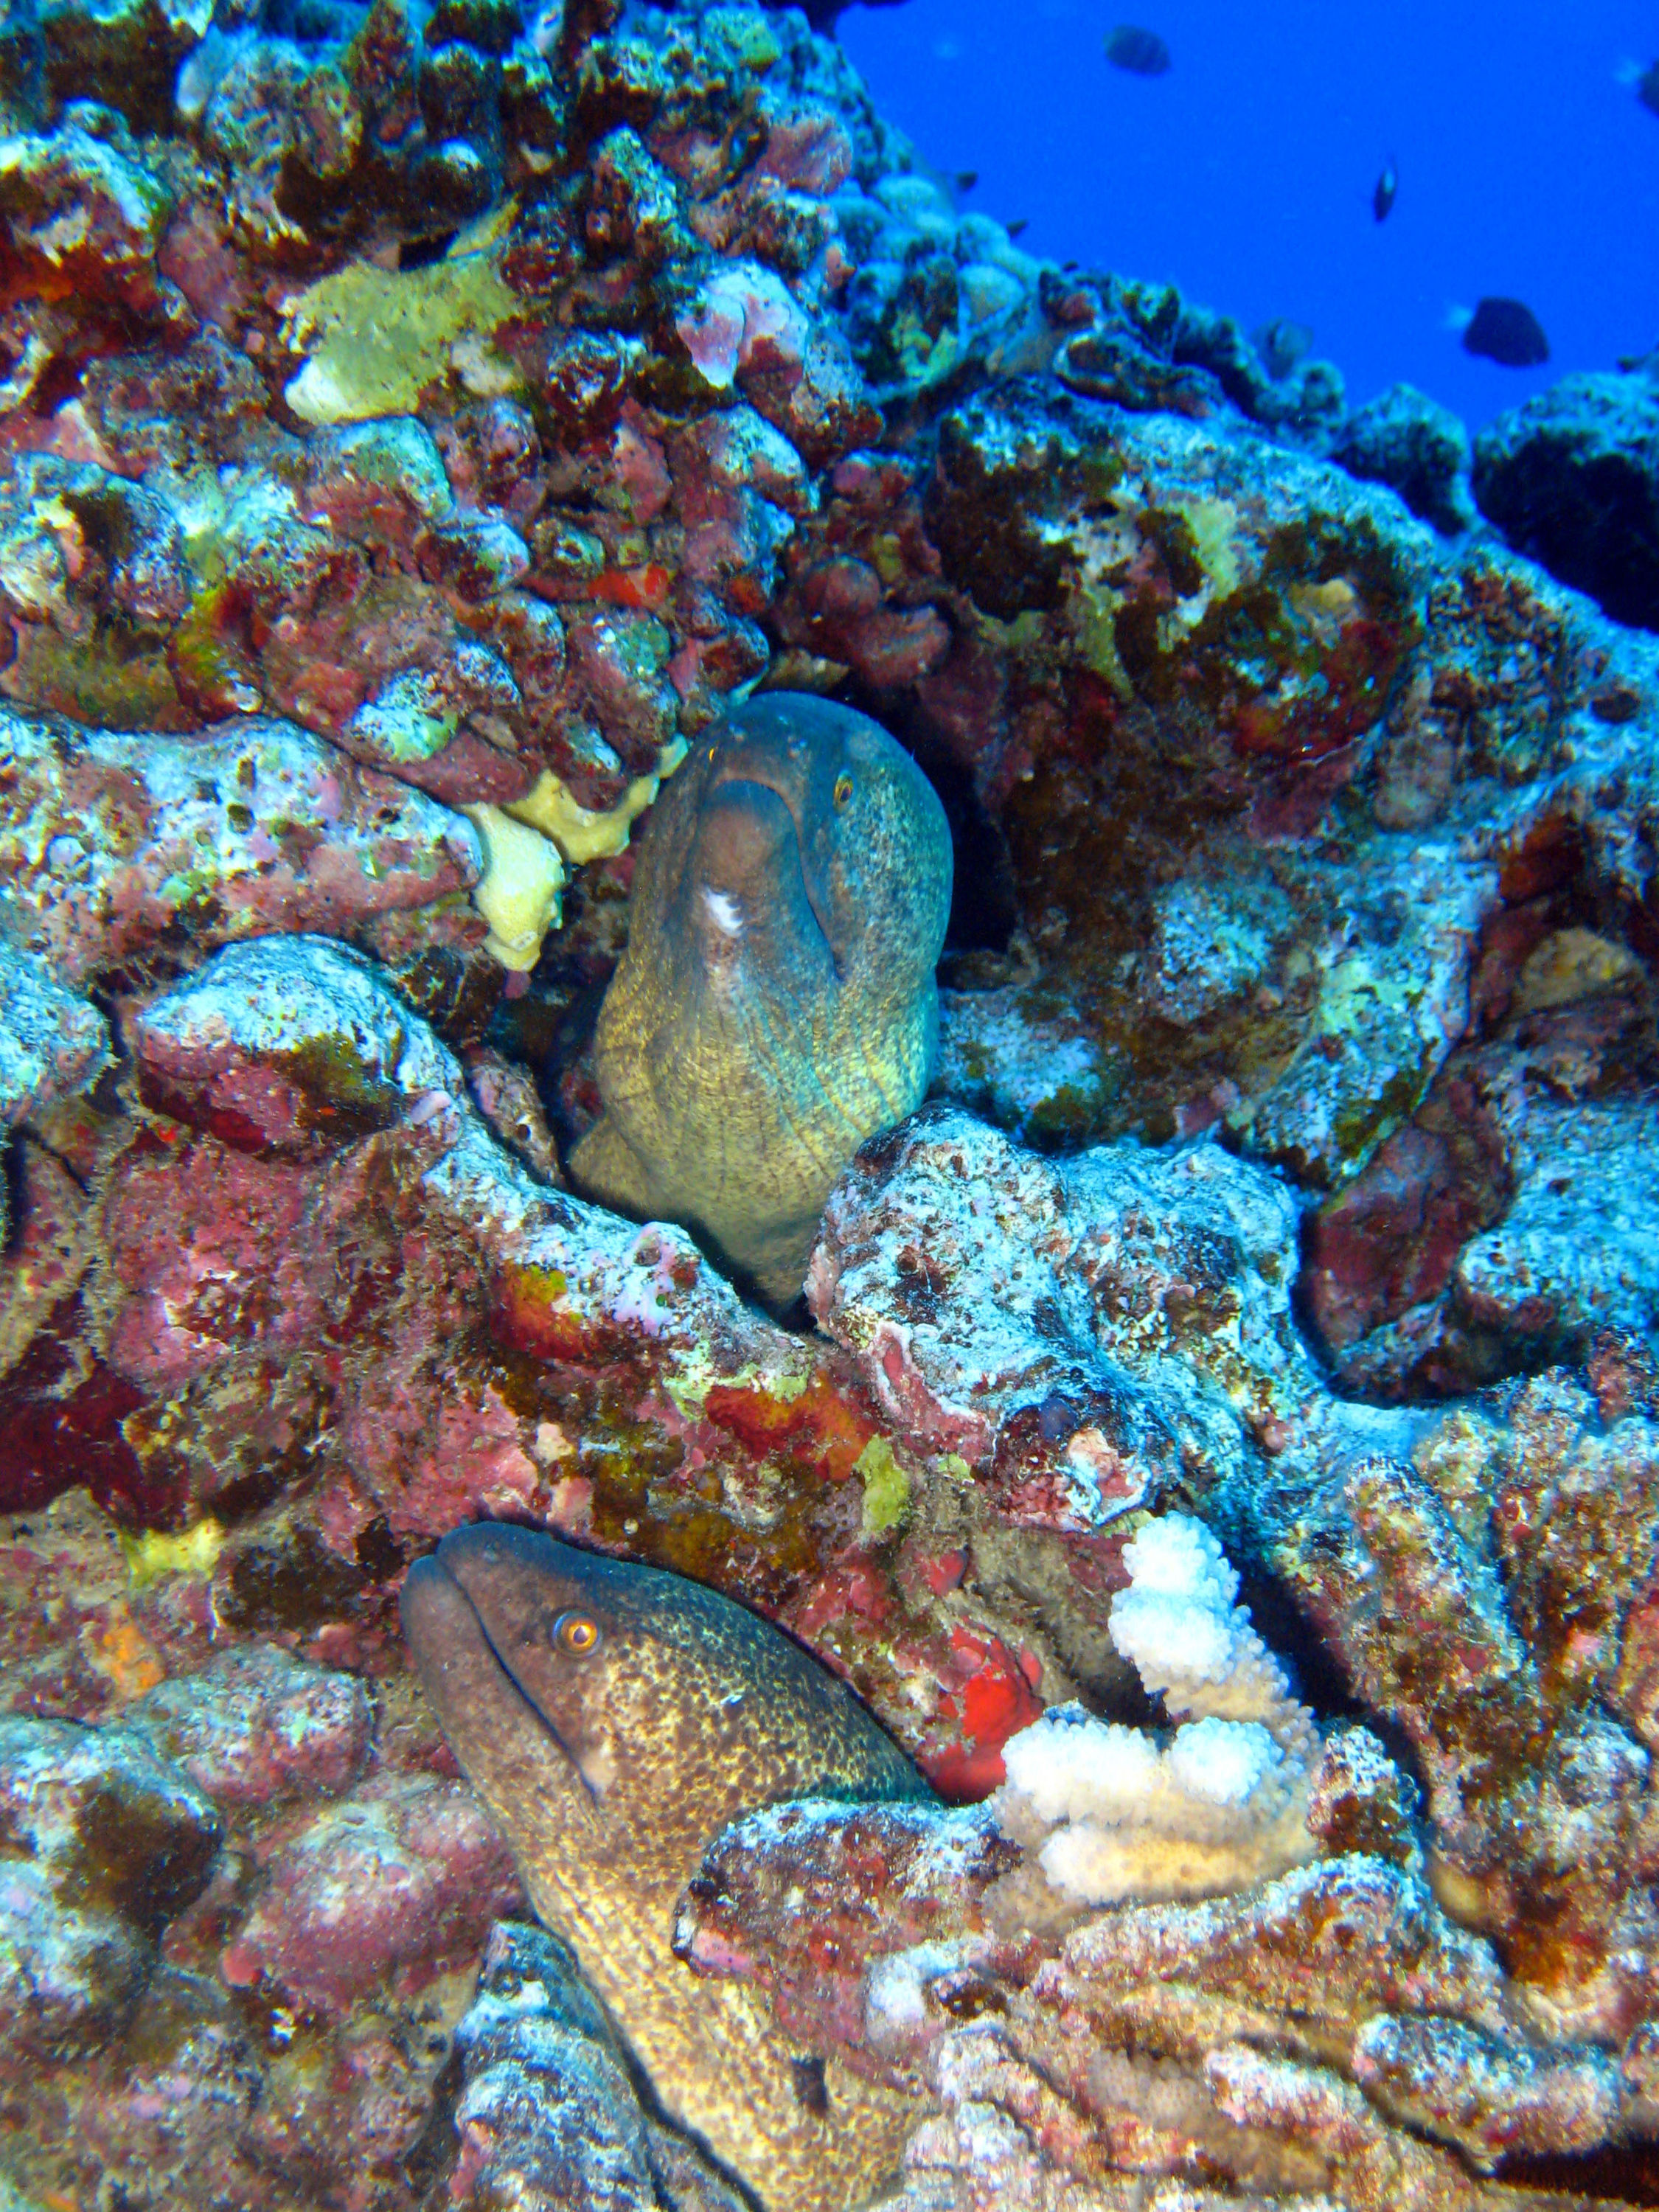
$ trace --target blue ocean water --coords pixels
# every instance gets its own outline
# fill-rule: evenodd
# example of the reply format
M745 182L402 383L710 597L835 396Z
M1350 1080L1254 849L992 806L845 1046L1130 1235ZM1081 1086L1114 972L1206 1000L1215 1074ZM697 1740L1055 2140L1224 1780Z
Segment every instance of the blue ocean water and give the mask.
M921 157L944 172L978 171L964 204L1030 226L1020 242L1038 254L1178 283L1188 297L1256 325L1282 316L1312 326L1316 350L1339 363L1354 404L1398 380L1415 384L1477 425L1570 370L1605 368L1659 343L1659 123L1619 72L1659 55L1659 10L1638 0L1278 0L1263 7L1209 0L907 0L903 6L850 9L837 27L880 108L914 137ZM1553 359L1537 369L1511 369L1465 355L1447 311L1502 294L1527 301L1548 334ZM1168 41L1174 64L1168 76L1139 79L1108 64L1103 41L1118 21L1142 23ZM1386 222L1372 217L1371 189L1388 159L1398 164L1399 198Z

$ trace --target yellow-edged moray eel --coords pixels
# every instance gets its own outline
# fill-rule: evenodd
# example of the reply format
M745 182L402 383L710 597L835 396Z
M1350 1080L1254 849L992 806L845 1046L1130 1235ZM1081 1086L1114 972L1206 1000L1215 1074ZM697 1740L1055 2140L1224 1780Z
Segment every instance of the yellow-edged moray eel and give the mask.
M532 1530L488 1522L455 1531L410 1572L402 1601L404 1631L424 1687L459 1761L503 1828L538 1914L573 1946L668 2115L700 2138L769 2212L848 2212L894 2172L915 2104L860 2080L831 2057L822 2067L778 2028L763 1998L744 1984L698 1978L670 1949L675 1905L711 1836L738 1814L793 1797L877 1801L928 1798L929 1788L853 1693L776 1628L709 1589L672 1574L582 1552Z

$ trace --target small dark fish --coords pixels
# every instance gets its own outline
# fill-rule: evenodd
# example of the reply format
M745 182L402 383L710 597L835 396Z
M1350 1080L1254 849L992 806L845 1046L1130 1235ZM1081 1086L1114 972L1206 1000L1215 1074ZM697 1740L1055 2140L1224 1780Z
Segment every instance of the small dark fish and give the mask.
M1397 166L1390 160L1384 166L1376 182L1372 197L1372 205L1375 220L1379 223L1386 220L1395 204L1398 188Z
M1029 218L1021 218L1008 223L1006 227L1010 240L1017 240L1029 227Z
M1158 34L1137 26L1118 25L1108 35L1105 41L1106 58L1115 67L1140 76L1157 76L1168 73L1171 66L1171 56L1167 44Z
M1313 341L1313 331L1308 325L1281 317L1261 325L1253 335L1253 343L1269 375L1278 381L1288 377L1308 354Z
M1652 113L1659 116L1659 61L1655 61L1636 81L1635 88L1638 100Z
M959 192L966 192L974 189L979 182L979 173L975 170L963 170L957 173L954 180L956 190Z
M1482 297L1463 331L1462 343L1467 352L1514 368L1536 366L1550 359L1547 337L1533 312L1521 301L1502 297Z

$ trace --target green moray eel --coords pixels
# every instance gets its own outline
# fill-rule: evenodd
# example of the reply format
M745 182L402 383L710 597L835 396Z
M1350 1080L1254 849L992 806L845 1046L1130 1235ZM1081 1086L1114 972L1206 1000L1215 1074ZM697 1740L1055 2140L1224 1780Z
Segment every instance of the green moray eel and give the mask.
M816 697L779 692L755 697L709 732L658 800L640 852L631 893L629 944L601 1007L594 1054L605 1114L572 1153L572 1179L586 1195L637 1217L672 1218L696 1232L771 1303L786 1305L799 1292L826 1195L860 1143L915 1110L928 1085L938 1044L935 975L951 896L951 848L944 811L930 785L902 749L869 717Z
M851 1692L775 1627L702 1586L666 1572L584 1553L535 1531L490 1522L455 1530L408 1575L402 1602L404 1632L426 1692L460 1765L501 1825L538 1916L572 1944L668 2114L698 2136L770 2212L846 2212L896 2170L915 2102L861 2081L831 2058L821 2067L779 2030L763 1997L743 1983L698 1979L670 1948L676 1901L712 1835L740 1813L797 1796L868 1801L928 1798L929 1788Z

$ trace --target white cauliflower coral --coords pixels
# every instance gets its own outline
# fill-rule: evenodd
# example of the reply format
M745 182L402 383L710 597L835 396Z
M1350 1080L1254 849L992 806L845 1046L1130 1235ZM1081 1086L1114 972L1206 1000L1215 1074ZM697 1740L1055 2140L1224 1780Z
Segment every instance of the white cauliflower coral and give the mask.
M1140 1730L1098 1720L1075 1705L1053 1709L1004 1747L1006 1782L991 1802L1000 1827L1034 1849L1049 1887L1077 1904L1170 1899L1233 1891L1282 1872L1316 1850L1303 1818L1321 1747L1311 1714L1293 1698L1285 1674L1235 1602L1239 1580L1209 1529L1191 1516L1171 1513L1149 1523L1122 1554L1132 1581L1114 1600L1108 1626L1114 1644L1178 1724L1166 1742Z

